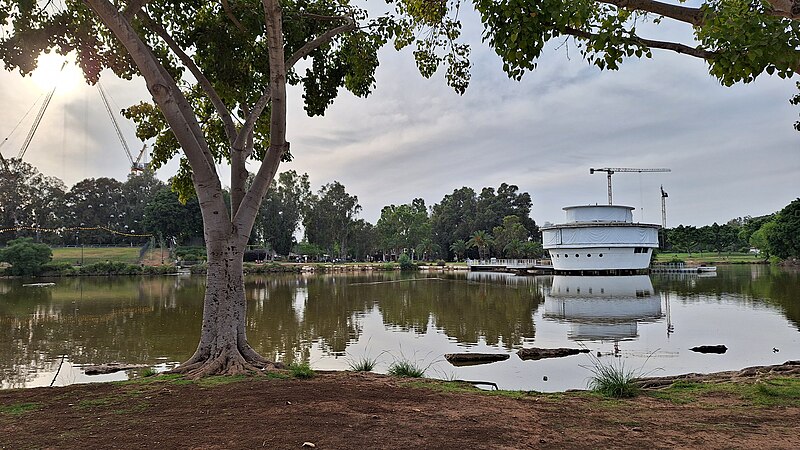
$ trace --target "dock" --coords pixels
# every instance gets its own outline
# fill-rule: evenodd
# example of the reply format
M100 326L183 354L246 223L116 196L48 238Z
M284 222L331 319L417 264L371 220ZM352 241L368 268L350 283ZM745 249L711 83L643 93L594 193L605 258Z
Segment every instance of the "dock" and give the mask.
M504 259L493 258L489 259L475 260L466 259L467 266L470 271L497 271L502 272L525 273L533 271L539 271L548 273L552 273L553 269L552 265L548 264L544 261L536 259Z

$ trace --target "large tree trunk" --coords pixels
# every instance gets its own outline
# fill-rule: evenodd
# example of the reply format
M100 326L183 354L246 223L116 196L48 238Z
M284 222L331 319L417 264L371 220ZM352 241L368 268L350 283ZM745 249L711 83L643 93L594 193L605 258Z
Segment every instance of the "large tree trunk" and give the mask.
M242 266L244 245L237 242L237 237L230 235L227 239L219 237L210 238L207 232L206 240L208 259L207 279L200 342L197 349L191 358L172 372L183 373L192 378L214 375L232 375L256 371L262 369L282 367L280 363L274 363L260 356L247 342L245 326L246 304Z

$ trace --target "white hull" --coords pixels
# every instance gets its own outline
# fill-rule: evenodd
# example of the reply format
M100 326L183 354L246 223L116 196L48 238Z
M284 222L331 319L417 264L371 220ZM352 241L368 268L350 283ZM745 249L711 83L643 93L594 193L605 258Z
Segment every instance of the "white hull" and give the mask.
M602 247L567 248L562 247L549 250L554 270L569 271L636 270L644 269L649 266L651 257L651 249L647 248L645 253L634 253L636 248L622 247L614 248Z

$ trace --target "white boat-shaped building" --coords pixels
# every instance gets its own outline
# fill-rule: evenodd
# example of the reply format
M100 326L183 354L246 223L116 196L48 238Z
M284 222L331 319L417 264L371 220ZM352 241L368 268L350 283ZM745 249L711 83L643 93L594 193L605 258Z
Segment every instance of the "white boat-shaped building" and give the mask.
M633 207L616 205L565 206L566 223L542 227L543 248L549 251L554 271L559 272L612 273L628 273L646 269L649 265L653 249L659 246L658 235L659 225L653 224L633 223Z

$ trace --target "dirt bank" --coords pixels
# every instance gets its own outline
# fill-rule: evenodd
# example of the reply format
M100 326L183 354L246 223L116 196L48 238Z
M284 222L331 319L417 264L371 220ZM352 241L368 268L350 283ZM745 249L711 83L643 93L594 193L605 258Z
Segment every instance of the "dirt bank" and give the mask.
M647 394L631 400L608 400L589 393L546 394L518 393L490 395L451 383L405 380L372 374L332 373L305 380L252 377L233 382L229 379L209 379L198 382L147 379L137 382L76 385L66 387L0 391L0 448L136 448L253 449L257 448L300 449L304 442L314 443L317 449L389 449L652 448L800 448L797 426L800 421L800 398L763 406L736 391L693 392L691 397L659 398Z

